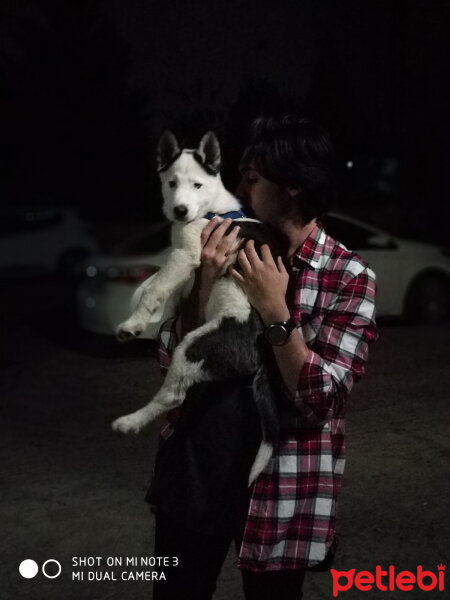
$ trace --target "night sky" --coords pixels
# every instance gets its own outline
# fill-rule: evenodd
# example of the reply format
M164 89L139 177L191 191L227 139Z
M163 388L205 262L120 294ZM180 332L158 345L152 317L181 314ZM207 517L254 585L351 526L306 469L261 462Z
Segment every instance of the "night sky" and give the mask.
M401 232L422 236L424 219L430 224L426 237L434 236L430 226L434 218L440 236L446 236L449 213L447 167L450 155L448 106L450 101L447 67L450 3L400 0L289 1L181 2L170 3L157 0L61 3L54 0L18 1L3 1L0 14L2 91L1 114L3 135L0 180L4 206L42 203L71 204L95 220L99 214L127 218L149 213L147 197L159 193L152 160L157 135L168 125L188 141L200 135L207 126L217 130L224 148L226 184L235 184L235 163L245 141L246 123L257 114L295 110L314 117L329 129L336 144L340 185L339 207ZM354 164L351 174L343 167L350 158Z

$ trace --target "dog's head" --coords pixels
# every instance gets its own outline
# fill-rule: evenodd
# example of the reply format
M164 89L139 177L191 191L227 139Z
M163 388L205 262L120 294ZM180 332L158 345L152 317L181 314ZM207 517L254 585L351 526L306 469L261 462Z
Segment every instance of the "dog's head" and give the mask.
M166 131L159 140L157 151L157 166L162 185L162 193L164 201L163 212L168 219L174 221L189 222L206 214L210 209L211 200L217 195L221 185L220 175L219 175L221 159L219 143L214 133L209 132L204 135L196 149L180 149L177 139L171 131Z

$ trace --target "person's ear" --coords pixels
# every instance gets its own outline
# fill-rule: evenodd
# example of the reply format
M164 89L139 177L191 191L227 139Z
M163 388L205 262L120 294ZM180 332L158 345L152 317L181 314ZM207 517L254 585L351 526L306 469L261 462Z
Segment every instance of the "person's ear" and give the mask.
M298 187L287 187L288 194L293 198L298 197L301 193L301 189Z

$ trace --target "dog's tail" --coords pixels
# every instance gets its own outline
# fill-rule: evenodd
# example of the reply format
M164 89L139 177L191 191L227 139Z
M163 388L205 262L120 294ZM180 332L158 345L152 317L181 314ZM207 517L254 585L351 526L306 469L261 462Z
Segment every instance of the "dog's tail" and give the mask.
M259 414L262 434L262 441L249 475L249 486L251 484L267 465L273 453L273 442L277 439L279 431L279 418L277 406L265 365L260 365L254 377L252 386L254 400Z
M267 369L264 365L260 365L256 373L252 383L253 395L256 406L259 413L263 440L266 441L273 441L278 438L279 430L279 416L276 402L272 388L268 376Z
M248 485L250 486L253 482L264 469L267 465L272 455L273 451L273 444L269 442L263 440L258 451L253 464L251 468L249 476Z

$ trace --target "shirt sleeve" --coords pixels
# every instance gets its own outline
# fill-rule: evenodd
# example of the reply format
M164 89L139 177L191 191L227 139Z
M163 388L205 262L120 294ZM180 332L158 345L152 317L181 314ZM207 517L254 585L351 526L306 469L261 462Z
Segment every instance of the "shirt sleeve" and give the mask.
M177 316L164 322L160 329L158 337L159 344L157 350L157 357L162 372L165 373L169 368L174 350L179 342L176 330L176 326ZM168 412L166 416L167 422L160 432L160 444L171 436L173 432L173 424L179 416L179 408L175 408Z
M163 372L167 371L170 365L173 353L179 341L176 331L176 326L177 316L164 322L160 329L158 337L159 344L157 351L157 356L160 367Z
M296 392L292 400L310 426L322 426L333 416L339 404L343 404L355 381L363 375L369 344L377 338L377 331L375 321L375 300L376 292L375 273L366 267L362 272L353 278L343 287L327 310L324 320L312 345L300 374Z

